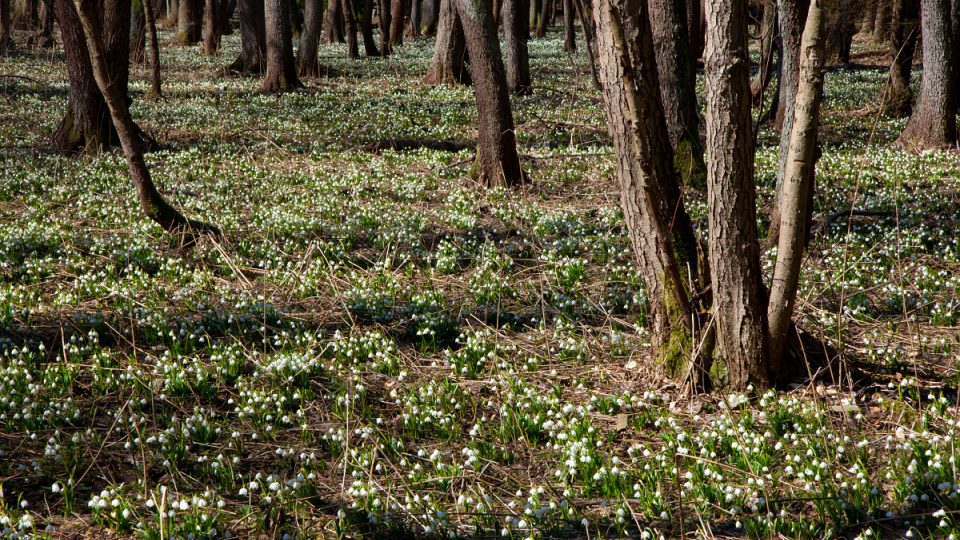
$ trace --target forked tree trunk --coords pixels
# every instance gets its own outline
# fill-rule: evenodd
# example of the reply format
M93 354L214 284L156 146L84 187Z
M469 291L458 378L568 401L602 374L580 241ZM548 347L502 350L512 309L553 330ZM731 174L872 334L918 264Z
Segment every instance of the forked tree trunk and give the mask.
M371 57L380 56L373 34L373 4L374 0L364 0L362 21L361 22L361 31L365 49L366 56Z
M528 46L526 37L529 30L522 0L504 0L503 11L504 36L506 59L506 73L508 89L512 93L519 94L528 93L531 87Z
M391 0L379 0L379 19L380 41L380 51L382 56L388 56L393 52L390 43L391 9Z
M177 43L183 45L192 45L198 43L201 38L201 31L203 0L179 0L179 7L176 40Z
M434 54L432 60L431 65L424 79L424 83L432 85L443 84L470 84L471 80L466 68L466 42L463 28L457 8L457 0L440 0L440 10Z
M653 44L645 2L641 0L596 0L595 15L600 76L609 129L615 150L617 175L627 230L648 294L651 306L650 323L656 357L671 375L680 375L688 370L700 313L692 306L691 297L703 291L699 277L696 241L690 221L682 202L680 187L670 165L671 152L658 84ZM694 283L694 290L688 290L687 283Z
M292 30L290 20L289 0L265 0L266 54L267 59L265 75L260 88L263 92L279 92L291 90L301 86L297 75L292 44Z
M322 0L306 0L305 7L304 28L301 37L297 54L298 74L303 77L314 77L319 76L318 51L321 29L325 15ZM325 13L329 14L330 10L328 8Z
M743 388L752 383L764 386L769 384L766 359L768 349L766 317L756 220L756 195L753 174L753 139L749 74L748 39L746 24L746 0L706 0L707 36L705 54L707 153L710 157L707 168L709 241L709 261L720 366L712 370L716 380L735 388Z
M359 53L357 33L356 16L351 0L340 0L344 18L345 30L348 48L347 58L355 59L359 57Z
M915 0L892 0L892 31L891 48L892 60L887 80L881 90L880 101L882 111L886 114L896 117L901 117L909 115L912 108L913 94L910 85L913 62L919 30L919 2Z
M923 70L920 92L909 121L898 139L897 143L903 147L915 149L940 148L954 146L957 141L957 126L956 122L957 106L952 81L952 61L953 45L951 39L951 9L950 0L921 0L921 11Z
M820 105L823 93L825 51L823 0L811 0L801 43L801 61L792 132L788 149L787 166L784 177L780 207L780 227L777 253L767 310L770 374L775 377L784 372L783 359L795 303L803 254L809 223L810 203L812 199Z
M699 136L699 121L696 91L696 75L688 48L689 40L687 33L685 3L681 0L649 0L650 27L652 31L660 93L666 119L669 139L674 158L674 166L684 182L701 188L705 187L705 167L703 159L703 151Z
M457 0L456 8L463 30L473 69L474 86L479 120L476 163L476 178L487 186L517 186L525 183L525 175L521 167L516 141L504 66L502 61L497 30L494 24L490 0Z
M392 0L391 7L391 15L390 38L391 45L395 46L402 45L405 19L404 0Z
M208 234L219 235L219 230L212 226L185 218L181 213L167 202L155 187L145 162L142 144L138 133L138 129L129 112L126 79L118 78L107 63L110 46L101 39L97 18L99 14L96 3L74 0L74 5L79 16L92 70L98 89L106 103L117 132L128 166L131 177L136 187L141 206L147 216L159 224L163 229L184 239L191 237L196 234ZM130 0L106 0L104 12L104 26L121 16L129 20Z
M204 8L202 30L202 50L204 54L211 55L215 54L219 51L220 45L220 38L219 23L221 18L219 0L204 0Z
M569 52L576 52L575 16L573 4L575 0L563 0L563 12L564 34L564 51Z
M241 43L241 51L238 57L228 68L231 72L256 74L262 73L265 65L266 45L264 15L264 2L260 0L237 0L237 4Z
M151 87L147 94L147 99L156 99L162 97L160 69L159 43L156 26L156 14L153 7L153 0L143 0L150 50L151 80Z

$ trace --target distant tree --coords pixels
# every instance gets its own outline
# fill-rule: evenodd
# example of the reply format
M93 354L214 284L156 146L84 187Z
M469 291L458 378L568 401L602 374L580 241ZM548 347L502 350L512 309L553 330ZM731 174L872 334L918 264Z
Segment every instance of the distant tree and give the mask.
M779 37L777 27L777 11L776 0L763 0L763 13L760 28L759 42L760 56L759 67L756 78L752 81L751 90L754 105L759 106L772 77L775 68L774 55L778 48Z
M339 0L342 7L348 51L347 56L352 59L358 58L359 54L357 32L356 15L351 0Z
M342 7L341 3L335 0L326 2L326 11L322 10L323 2L319 2L319 6L324 14L322 18L323 41L327 43L341 43L345 41L344 35Z
M266 34L265 27L264 0L237 0L237 7L240 33L241 49L239 56L228 68L230 72L241 73L257 74L262 73L265 66Z
M143 7L145 14L147 33L149 37L151 74L151 86L146 97L150 98L162 98L160 68L159 43L156 26L156 14L153 7L153 0L143 0Z
M217 53L220 48L222 32L221 22L222 18L221 11L227 7L221 4L220 0L204 0L204 6L202 22L202 50L204 54L212 55Z
M373 23L372 19L374 0L364 0L361 24L361 30L365 51L365 55L369 57L375 57L381 55L377 47L373 34Z
M424 79L425 84L470 84L471 79L466 67L466 57L467 53L464 32L457 6L458 0L440 0L440 11L434 53L430 67Z
M551 13L553 6L553 0L541 0L540 5L541 10L538 17L536 26L535 37L540 38L545 37L550 18Z
M574 0L563 0L564 47L564 51L569 52L576 52L575 14Z
M292 42L292 30L290 20L289 0L265 0L266 47L266 69L260 89L264 92L279 92L291 90L300 86L295 64Z
M318 48L324 16L323 0L306 0L305 5L304 28L300 38L299 47L297 53L297 65L299 75L303 77L314 77L319 74L318 53ZM338 0L333 0L332 3Z
M414 39L420 38L422 30L421 26L423 17L422 18L423 0L412 0L410 14L411 37Z
M390 37L391 17L391 0L379 0L379 13L380 47L380 52L382 56L389 56L392 52Z
M391 45L395 46L403 44L403 36L405 24L405 4L404 0L392 0L391 5L391 15L390 38Z
M954 146L957 141L957 116L956 89L953 84L953 54L951 10L950 0L921 0L921 14L923 69L920 91L909 120L897 142L903 146L915 149L946 147Z
M202 24L203 0L179 0L179 7L177 27L176 42L182 45L192 45L200 42L202 35Z
M522 0L504 0L503 11L504 38L506 58L506 74L508 88L511 93L522 94L530 91L531 85L527 38L529 31L527 16L527 11Z
M133 0L131 11L130 34L130 61L137 64L143 63L146 59L145 53L146 31L146 17L143 9L142 0Z
M497 31L493 18L491 0L456 0L456 10L459 15L470 57L479 120L476 163L476 176L481 183L490 186L498 185L515 186L523 184L525 180L518 153L504 65L501 56Z
M913 62L917 41L920 32L919 23L919 0L893 0L892 13L892 32L890 49L893 60L890 66L888 77L881 90L879 101L884 112L890 116L901 117L909 115L912 108L913 94L910 85Z

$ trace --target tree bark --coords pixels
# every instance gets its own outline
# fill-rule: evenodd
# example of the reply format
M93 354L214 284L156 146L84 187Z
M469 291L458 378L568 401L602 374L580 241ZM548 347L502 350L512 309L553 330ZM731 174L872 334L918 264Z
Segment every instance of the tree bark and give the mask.
M323 10L323 0L306 0L305 5L304 30L301 37L297 54L298 74L303 77L315 77L319 75L318 48L325 10L329 17L330 9Z
M192 45L198 43L201 38L201 31L203 0L179 0L178 24L176 38L177 43L183 45Z
M260 89L264 92L279 92L291 90L301 86L297 75L292 44L292 30L290 21L289 0L265 0L266 45L266 71Z
M361 31L365 49L366 56L371 57L380 56L373 34L373 24L372 17L374 0L364 0L363 13L361 24Z
M135 0L131 2L130 27L130 34L129 38L130 46L130 61L134 63L139 64L145 61L146 22L145 15L142 4L142 0Z
M915 0L893 0L892 13L892 25L891 48L892 60L887 80L882 88L880 97L881 109L885 114L896 117L908 116L912 110L913 94L910 85L913 62L919 30L919 2Z
M575 17L574 13L575 9L573 4L574 0L563 0L564 43L564 51L569 52L575 52L576 48Z
M723 368L712 370L725 385L741 389L750 384L769 385L769 378L765 361L767 352L766 315L756 227L756 195L753 174L753 140L749 76L748 37L746 27L746 0L706 0L707 37L705 53L707 153L710 157L707 170L710 242L709 255L719 358Z
M891 18L891 4L893 0L878 0L874 5L876 10L874 21L873 36L875 41L879 43L885 43L890 38Z
M128 165L128 169L136 187L140 204L147 216L159 224L163 229L184 239L199 233L219 234L219 230L212 226L188 219L166 201L154 185L144 159L142 143L138 134L138 129L129 112L126 78L118 77L112 66L107 64L111 48L109 40L101 40L97 23L98 11L96 3L74 0L74 5L80 21L86 47L89 52L88 59L98 90L107 105ZM129 21L130 0L106 0L104 12L104 27L122 17ZM125 33L129 31L128 27L123 29Z
M330 0L327 4L326 11L322 10L323 2L319 2L319 9L323 12L322 25L323 40L327 43L340 43L345 42L341 26L342 14L342 7L341 3L335 0Z
M421 34L422 4L422 0L412 0L411 7L411 37L415 39L419 38Z
M340 0L342 5L345 27L348 49L347 58L355 59L359 57L359 53L355 12L351 0Z
M488 186L516 186L525 183L525 175L521 167L516 141L504 66L502 60L497 32L494 24L490 0L457 0L456 10L459 15L471 61L479 121L476 164L477 180Z
M541 0L541 10L537 24L536 29L535 37L540 38L545 37L547 28L549 22L552 5L553 0Z
M238 57L229 67L231 72L256 74L264 72L266 44L264 16L264 2L260 0L237 0L237 4L241 42L241 51Z
M167 4L168 9L165 15L165 26L168 28L176 28L178 20L179 14L179 0L169 0Z
M529 30L522 0L504 0L503 11L504 36L506 59L506 73L508 89L511 93L518 94L528 93L531 88L528 47L526 36Z
M592 7L589 3L587 6L582 5L590 0L573 0L583 32L587 55L588 63L591 70L591 74L594 84L598 89L602 89L598 73L597 60L598 55L596 47L595 30L593 23L593 18L586 14L592 14Z
M391 0L379 0L379 19L380 41L380 51L382 56L389 56L392 52L390 41L391 11Z
M404 0L392 0L391 7L390 41L392 46L402 45L405 19Z
M767 309L770 373L775 379L784 373L783 359L795 303L804 248L806 242L810 210L809 205L812 199L820 105L823 93L825 53L823 0L811 0L802 37L800 74L796 96L795 113L789 147L780 208L780 227L777 254Z
M463 28L457 8L457 0L441 0L437 34L434 53L430 67L424 79L424 83L429 85L448 84L471 84L471 79L466 67L466 41Z
M760 62L757 76L753 81L751 85L752 101L755 107L761 105L764 92L769 85L774 68L774 54L776 46L777 34L777 9L775 0L765 0L763 4L763 17L760 36Z
M202 50L204 54L213 55L219 51L220 45L220 40L219 23L221 16L219 12L219 0L204 0L204 7L202 33Z
M922 51L923 57L923 71L919 96L906 126L896 142L903 147L914 149L941 148L954 146L957 142L957 126L956 122L957 106L952 82L953 74L953 46L951 38L951 11L950 0L921 0Z
M153 7L153 0L143 0L143 4L146 21L150 47L151 83L150 91L146 94L148 98L156 99L162 97L160 67L159 44L156 26L156 14Z

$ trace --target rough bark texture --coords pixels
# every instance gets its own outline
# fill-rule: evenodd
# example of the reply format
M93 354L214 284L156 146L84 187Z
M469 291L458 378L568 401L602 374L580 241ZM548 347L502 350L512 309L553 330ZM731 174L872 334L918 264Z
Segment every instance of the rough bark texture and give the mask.
M178 44L185 45L192 45L198 43L201 38L201 29L203 4L203 0L179 0L179 5L177 29L175 40Z
M323 0L306 0L305 7L304 27L297 53L298 75L305 77L314 77L319 74L318 53L318 48L324 15Z
M143 0L143 5L147 27L147 32L149 37L150 53L151 77L151 87L146 97L155 99L162 97L160 69L159 43L156 26L156 13L153 7L153 0Z
M379 19L380 41L380 54L386 57L392 53L392 48L390 42L391 10L391 0L379 0Z
M204 6L202 36L202 50L205 54L212 55L218 53L220 46L220 37L219 24L221 16L219 12L219 0L204 0Z
M504 66L502 61L497 30L494 24L490 0L457 0L456 9L460 19L471 61L479 121L477 144L476 175L479 181L488 186L500 185L513 186L524 184L525 178L518 154Z
M230 71L240 73L260 73L264 70L266 44L265 39L264 4L263 0L237 0L237 4L241 42L241 53L229 68Z
M430 67L424 80L425 84L470 84L471 80L470 76L466 69L466 43L463 28L457 8L457 0L441 0L438 26L434 53Z
M909 115L912 109L913 93L910 87L911 75L917 40L919 33L919 0L893 0L891 48L892 61L887 80L882 89L880 97L881 108L885 114L897 117L901 117Z
M710 157L707 173L710 241L709 256L719 356L712 371L722 384L741 389L750 384L768 385L769 381L765 360L767 352L766 317L756 224L756 195L753 174L753 145L749 77L748 38L746 28L746 0L706 0L707 38L705 53L707 153Z
M670 148L663 109L660 100L655 57L645 2L641 0L598 0L595 10L600 77L609 128L617 158L617 173L626 225L648 293L651 305L650 324L657 356L671 374L678 375L685 371L693 349L693 325L690 295L702 290L698 278L695 236L682 202L680 188L670 166ZM690 281L695 282L695 291L686 290L687 279L682 278L689 263Z
M524 8L522 0L504 0L503 10L504 40L506 51L506 72L508 89L513 93L520 94L529 92L531 87L527 39L528 29L527 13Z
M563 0L563 12L564 34L564 50L567 52L576 52L575 13L574 0Z
M392 46L402 45L405 19L404 0L392 0L391 7L390 41Z
M957 126L956 122L957 106L952 87L952 53L950 0L921 0L921 11L923 70L920 92L909 121L898 139L897 143L907 148L918 149L948 147L955 145L957 141Z
M676 0L649 0L649 15L654 47L661 100L666 118L668 134L676 169L685 182L700 187L705 186L705 170L702 147L699 137L699 121L696 91L696 76L688 48L689 40L687 33L685 2Z
M812 197L820 105L823 93L825 52L823 0L811 0L801 43L801 62L793 125L788 152L780 209L780 226L777 255L767 309L770 373L774 378L783 373L783 358L795 302L808 225L809 205Z
M289 0L265 0L266 50L267 63L264 78L261 84L261 92L277 92L290 90L300 86L296 70L292 42L292 31L290 23Z
M211 233L219 236L219 231L214 227L188 219L166 201L154 185L145 162L143 149L137 127L130 114L127 96L127 80L118 78L108 60L111 48L109 42L101 39L97 21L98 11L96 3L73 0L81 22L84 39L89 55L88 59L99 91L107 105L128 165L128 169L136 187L141 206L146 214L166 230L183 238L198 233ZM130 0L107 0L104 12L103 26L122 17L129 20Z

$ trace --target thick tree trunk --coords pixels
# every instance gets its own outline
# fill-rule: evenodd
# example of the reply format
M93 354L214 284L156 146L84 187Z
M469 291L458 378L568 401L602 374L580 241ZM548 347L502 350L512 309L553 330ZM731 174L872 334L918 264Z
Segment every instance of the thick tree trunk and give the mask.
M430 67L424 79L424 83L432 85L443 84L471 84L470 76L466 68L466 42L463 28L457 8L457 0L440 0L440 12L434 53Z
M176 42L182 45L192 45L198 43L201 38L201 31L203 0L179 0L179 6Z
M219 230L209 225L187 219L164 199L153 183L144 159L144 153L137 127L130 114L127 96L127 80L117 76L113 66L107 64L112 46L109 39L101 40L97 19L99 14L96 3L75 0L74 5L79 15L86 48L89 52L88 60L98 89L106 103L127 161L129 171L137 190L139 201L145 213L167 231L184 239L198 233L207 233L219 235ZM104 12L104 27L122 17L129 21L130 0L106 0ZM125 35L129 30L128 25L120 24ZM105 37L112 37L108 30Z
M265 8L266 40L266 70L260 89L264 92L279 92L291 90L300 86L300 82L297 75L292 44L292 31L290 20L289 0L266 0L264 4Z
M411 13L410 17L411 21L411 37L415 39L419 38L422 30L421 26L422 12L422 0L412 0L411 7Z
M513 93L517 94L528 93L531 88L528 47L526 37L529 30L522 0L504 0L503 11L504 36L506 59L506 73L508 89Z
M563 0L563 12L564 34L564 51L569 52L576 52L575 15L574 0Z
M265 57L266 45L264 15L264 2L260 0L237 0L237 4L241 42L241 51L239 56L229 67L230 71L238 73L248 73L253 74L262 73L265 66Z
M789 147L780 208L780 227L777 253L767 310L770 375L776 379L784 373L783 359L795 303L804 248L806 242L813 188L820 104L822 99L824 78L825 39L823 33L824 15L821 3L825 0L811 0L801 43L801 65L796 96L795 113Z
M919 4L917 0L893 0L891 52L893 58L887 80L881 90L880 100L882 112L895 117L903 117L910 114L914 97L910 86L911 74L918 35L920 31L919 24Z
M373 10L373 4L374 0L364 0L362 21L361 22L361 31L365 49L366 56L371 57L380 56L373 34L373 22L372 18Z
M156 99L162 97L160 70L159 42L157 34L156 23L156 14L153 7L153 0L143 0L143 4L146 21L150 47L151 83L151 87L147 95L148 98Z
M768 349L766 316L756 223L756 195L753 174L753 138L749 76L748 37L746 27L746 0L706 0L707 39L705 53L707 153L710 157L707 173L710 241L709 254L714 312L720 365L711 369L720 383L736 388L745 388L748 384L769 385L769 377L765 362Z
M323 41L326 43L344 43L344 39L341 22L342 18L342 4L336 0L332 0L327 3L326 9L323 13L322 24ZM319 8L322 10L323 4L321 0Z
M957 106L952 81L952 61L953 46L951 38L951 11L950 0L921 0L921 11L923 70L920 93L908 123L898 139L898 144L907 148L918 149L950 147L957 143L957 126L956 122Z
M504 66L502 61L497 30L494 24L490 0L458 0L456 8L463 30L472 65L479 122L477 146L476 168L478 181L488 186L502 185L515 186L525 183L525 175L521 167L516 141Z
M540 38L545 37L553 4L553 0L541 0L541 9L538 22L537 23L535 37Z
M654 46L661 99L666 119L669 139L674 157L674 165L684 182L701 188L705 186L705 169L702 146L700 142L696 89L696 75L688 48L689 42L686 27L686 13L684 2L679 0L649 0L649 14Z
M402 45L405 19L404 0L392 0L391 7L390 41L392 46Z
M341 8L343 12L348 49L347 58L355 59L359 57L359 48L357 34L356 16L351 0L339 0L341 3Z
M306 0L305 5L304 30L301 36L297 56L298 72L301 77L315 77L319 75L318 51L321 29L325 15L322 0ZM328 17L330 12L328 8L326 12Z
M389 56L392 52L390 41L391 11L391 0L379 0L379 19L380 41L380 51L382 56Z
M142 4L142 0L135 0L131 3L130 26L130 34L129 38L130 46L130 61L137 64L145 62L146 20Z
M218 53L220 46L220 38L219 23L221 18L219 0L204 0L204 7L202 33L202 50L205 54L212 55Z

